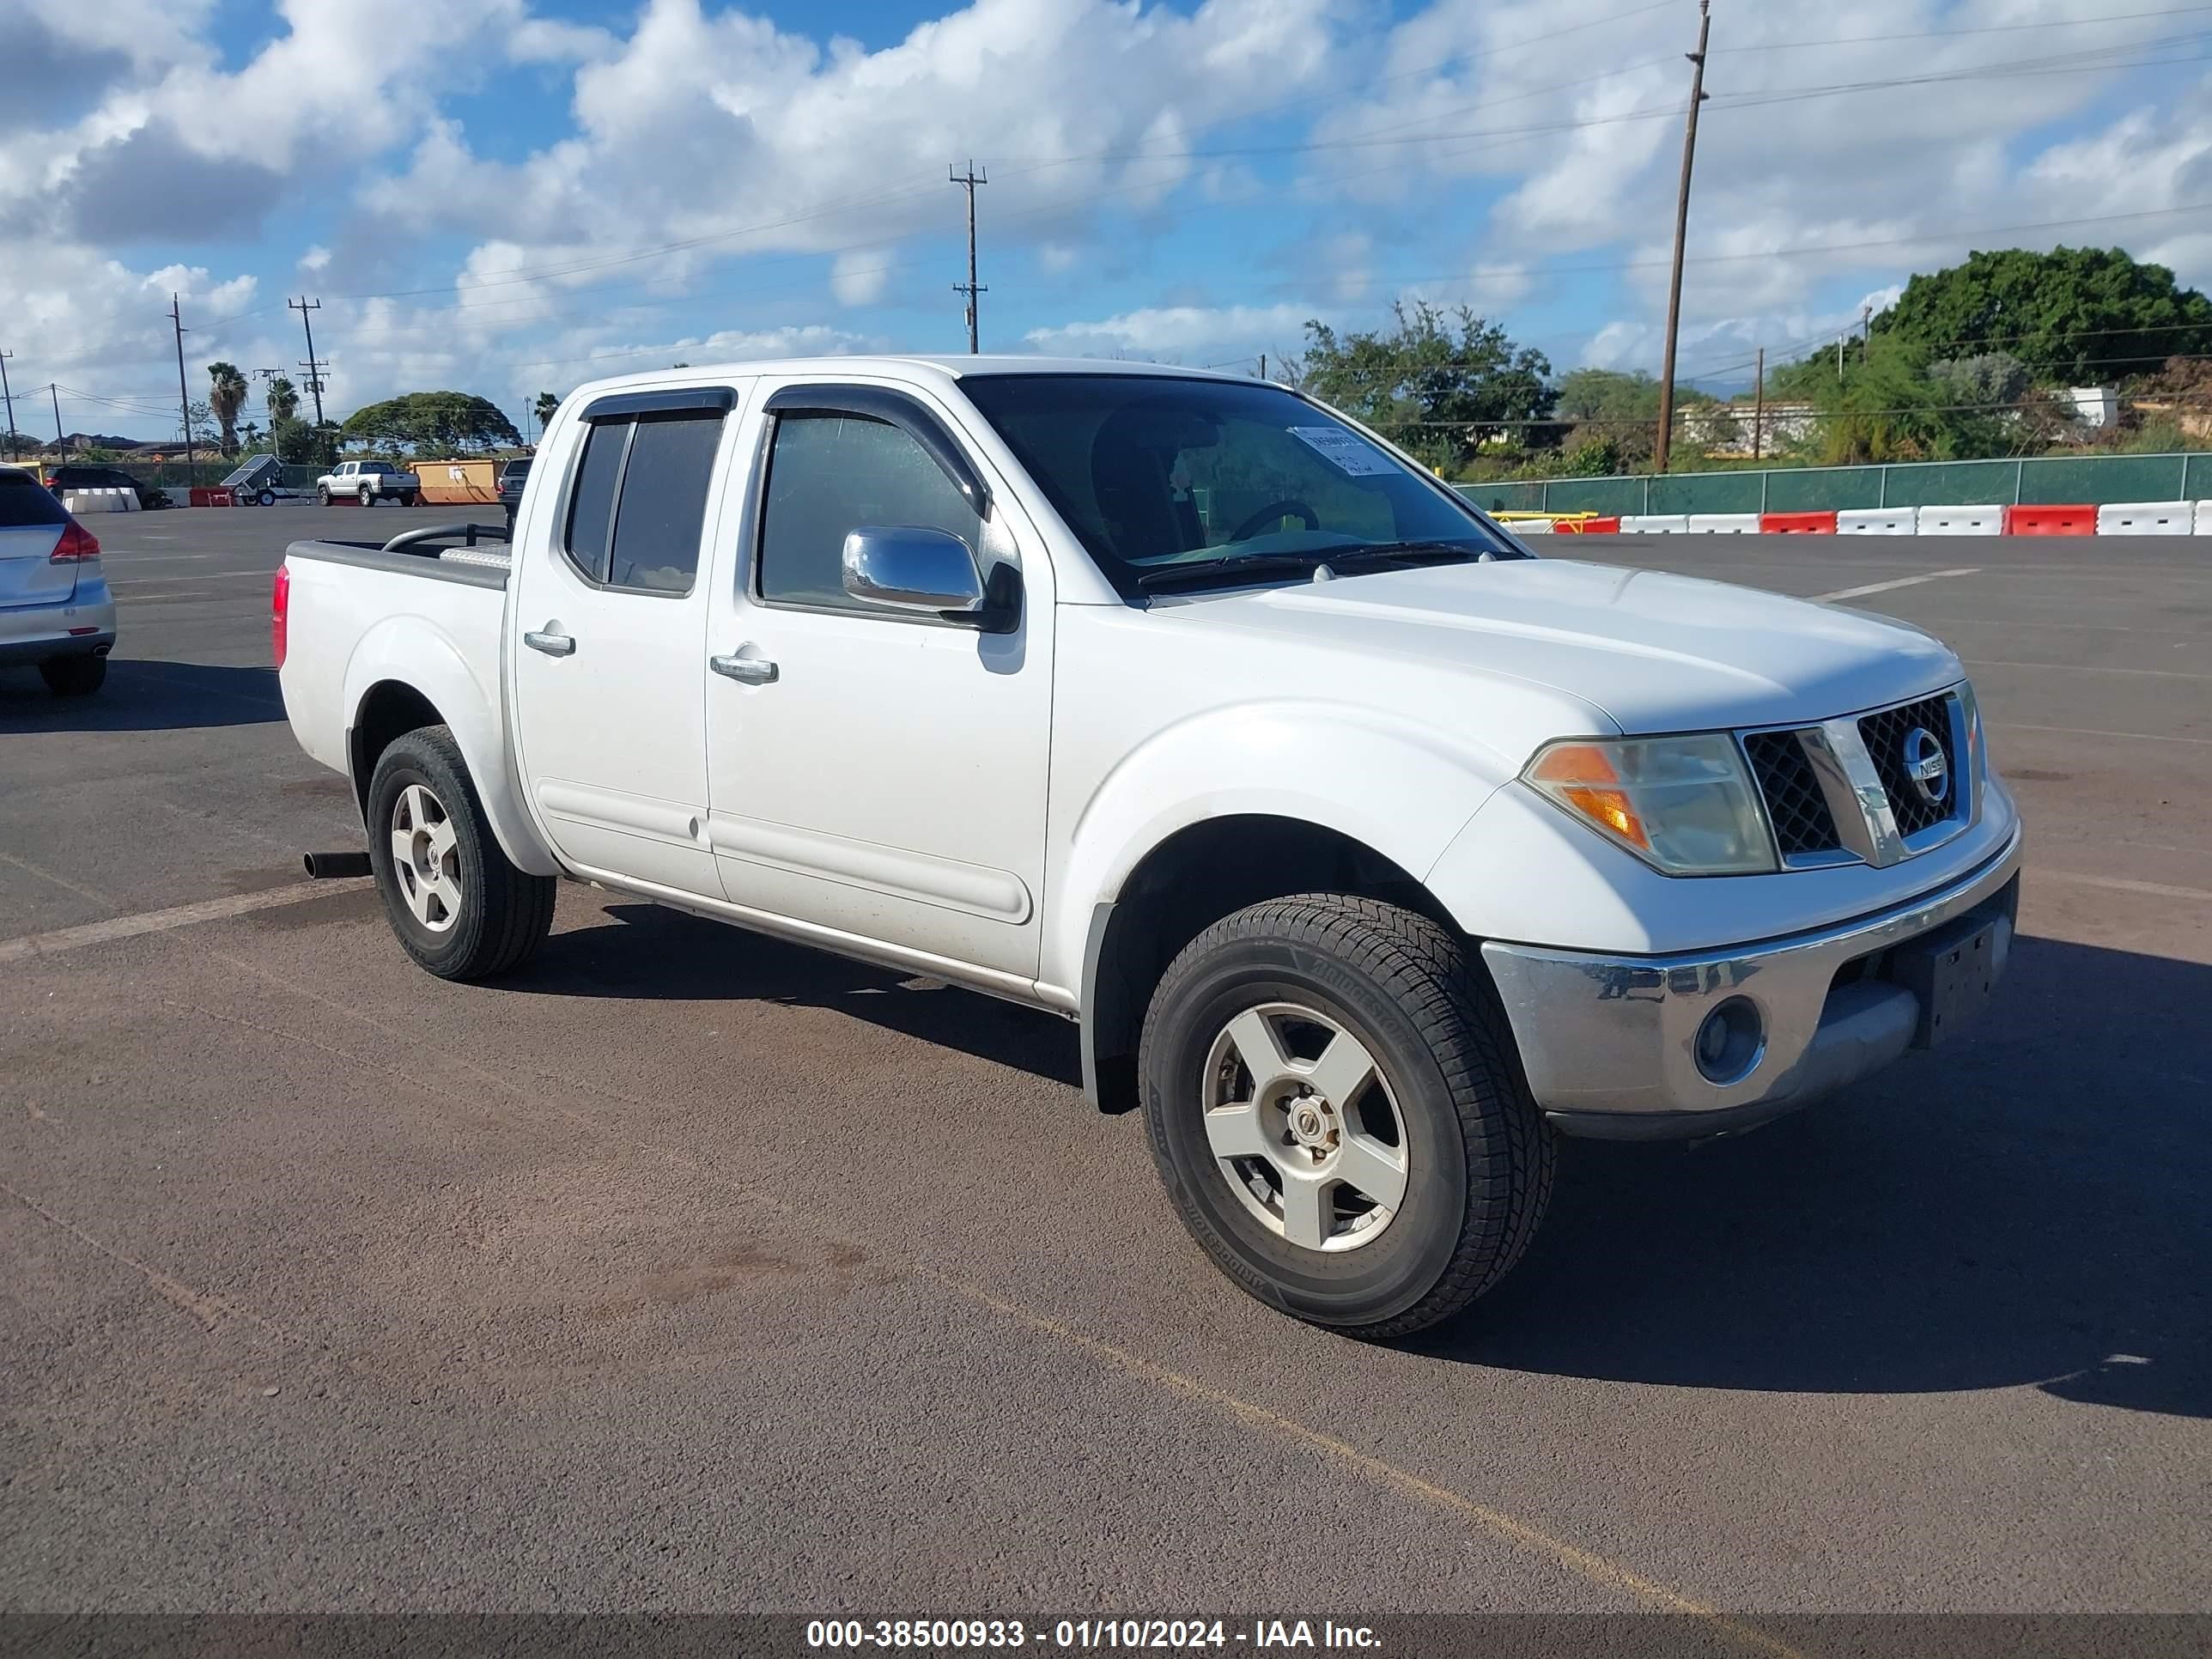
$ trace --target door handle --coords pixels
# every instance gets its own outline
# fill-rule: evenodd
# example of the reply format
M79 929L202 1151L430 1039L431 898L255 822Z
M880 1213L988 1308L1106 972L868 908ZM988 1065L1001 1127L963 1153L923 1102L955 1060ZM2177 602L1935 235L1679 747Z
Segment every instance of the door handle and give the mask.
M779 678L779 668L775 662L766 659L733 655L714 655L709 659L711 669L716 673L744 684L758 685L775 683Z
M548 631L526 631L523 636L523 641L528 647L551 656L563 657L574 653L576 642L574 638L564 634Z

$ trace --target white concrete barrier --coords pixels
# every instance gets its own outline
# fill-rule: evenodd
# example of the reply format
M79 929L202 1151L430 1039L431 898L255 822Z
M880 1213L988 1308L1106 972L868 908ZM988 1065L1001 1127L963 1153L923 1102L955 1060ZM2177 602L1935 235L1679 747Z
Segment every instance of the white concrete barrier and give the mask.
M65 491L63 501L65 509L74 514L129 511L137 506L135 494L114 487Z
M1909 507L1844 510L1837 513L1838 534L1909 536L1917 534L1917 517L1916 509Z
M1620 530L1625 534L1686 533L1690 527L1687 515L1626 515L1620 520Z
M1689 515L1686 529L1692 533L1759 533L1760 530L1760 516L1756 514L1705 514Z
M2212 536L2212 501L2204 501L2195 503L2194 518L2194 534Z
M2185 535L2193 533L2196 510L2193 503L2184 501L2106 504L2097 509L2096 533L2100 535Z
M2003 532L2004 508L1997 505L1923 507L1917 510L1917 533L1924 534L1999 536Z
M1504 522L1504 527L1510 532L1517 534L1550 534L1553 532L1555 520L1549 519L1512 520Z

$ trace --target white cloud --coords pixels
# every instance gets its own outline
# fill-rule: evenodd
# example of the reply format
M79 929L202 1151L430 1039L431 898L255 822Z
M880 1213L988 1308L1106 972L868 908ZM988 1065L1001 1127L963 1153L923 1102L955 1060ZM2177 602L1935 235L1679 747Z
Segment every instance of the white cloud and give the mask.
M888 282L887 249L854 249L838 255L833 264L830 282L832 293L841 303L849 306L866 306L880 298Z
M1314 309L1292 303L1264 307L1177 306L1143 308L1093 321L1031 329L1024 337L1026 343L1043 352L1085 356L1122 354L1138 357L1168 357L1195 350L1249 344L1264 348L1295 343Z

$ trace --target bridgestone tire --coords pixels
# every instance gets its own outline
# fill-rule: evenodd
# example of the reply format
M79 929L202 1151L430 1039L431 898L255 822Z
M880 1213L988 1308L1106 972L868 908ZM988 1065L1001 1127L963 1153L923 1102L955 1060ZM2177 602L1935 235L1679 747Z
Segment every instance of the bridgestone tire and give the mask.
M1430 920L1402 908L1348 896L1312 893L1263 902L1231 915L1201 933L1171 963L1153 995L1143 1031L1139 1066L1154 1162L1188 1231L1225 1273L1259 1301L1305 1321L1373 1340L1404 1335L1455 1315L1497 1284L1522 1255L1546 1210L1554 1171L1553 1133L1529 1098L1509 1030L1490 987L1460 943ZM1395 1102L1407 1164L1405 1198L1374 1239L1347 1250L1302 1249L1261 1221L1240 1197L1208 1142L1203 1103L1209 1055L1237 1014L1268 1003L1294 1003L1322 1013L1367 1048Z
M40 674L50 691L62 696L82 696L95 693L104 684L108 665L104 656L80 655L45 660L39 665Z
M536 951L550 930L558 882L520 872L507 860L493 835L465 762L447 726L417 728L396 739L377 759L368 792L367 825L370 863L392 928L407 953L427 971L448 980L476 981L513 971ZM438 932L417 920L401 886L392 843L395 811L401 795L411 786L422 786L442 805L456 834L455 853L462 897L452 925Z

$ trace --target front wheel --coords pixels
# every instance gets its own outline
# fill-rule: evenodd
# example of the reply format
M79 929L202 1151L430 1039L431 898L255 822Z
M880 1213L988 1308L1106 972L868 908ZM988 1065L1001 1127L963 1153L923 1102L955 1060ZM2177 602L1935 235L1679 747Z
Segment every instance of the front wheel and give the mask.
M368 828L371 866L393 931L416 963L439 977L465 981L490 978L514 969L537 950L549 933L557 890L555 879L527 874L509 863L493 835L464 760L447 727L437 725L409 732L386 749L374 767L368 794Z
M332 505L332 493L326 485L318 485L317 489L317 497L320 506L327 507Z
M1502 1013L1462 944L1424 915L1373 900L1316 893L1264 902L1224 919L1186 947L1163 976L1147 1013L1139 1060L1149 1134L1156 1164L1188 1229L1220 1267L1252 1296L1296 1317L1372 1339L1405 1334L1454 1315L1499 1281L1527 1248L1547 1202L1554 1164L1551 1132L1528 1097Z

